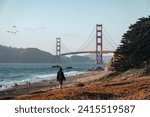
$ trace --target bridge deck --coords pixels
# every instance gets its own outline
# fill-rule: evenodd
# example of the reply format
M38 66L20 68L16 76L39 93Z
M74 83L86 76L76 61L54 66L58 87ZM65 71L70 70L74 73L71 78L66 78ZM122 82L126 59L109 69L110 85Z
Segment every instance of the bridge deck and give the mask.
M61 56L69 55L74 54L78 54L91 53L104 53L102 54L114 53L116 51L110 50L105 50L101 51L84 51L74 52L62 53Z

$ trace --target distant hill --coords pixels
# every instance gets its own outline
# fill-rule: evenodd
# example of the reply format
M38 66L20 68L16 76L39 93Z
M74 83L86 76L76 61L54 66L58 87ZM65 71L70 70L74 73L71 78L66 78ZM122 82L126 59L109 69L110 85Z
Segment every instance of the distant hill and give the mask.
M107 63L110 62L110 61L112 57L111 55L104 55L103 58L103 63ZM96 56L95 54L88 54L90 55L85 55L85 57L89 57L90 59L95 60Z
M66 57L66 56L61 57L61 61L64 62L92 62L96 61L90 58L91 57L83 56L74 55L70 57Z
M18 48L8 47L0 45L0 63L56 63L56 56L53 55L49 53L36 48L25 48L27 49L22 48ZM89 58L90 57L80 56L72 56L70 57L61 57L61 62L89 62L94 61Z
M25 49L21 48L16 48L8 47L0 45L0 62L3 63L44 63L55 62L55 59L53 55L47 52L34 48L29 48Z

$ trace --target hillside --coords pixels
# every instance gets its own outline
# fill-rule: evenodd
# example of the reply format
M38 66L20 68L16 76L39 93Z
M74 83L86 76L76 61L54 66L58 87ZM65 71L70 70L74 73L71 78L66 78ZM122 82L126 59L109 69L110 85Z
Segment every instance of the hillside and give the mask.
M56 58L57 57L49 53L36 48L16 48L8 47L0 45L0 63L54 63L58 62ZM63 56L65 57L61 57L61 62L65 63L68 62L93 62L95 61L89 58L90 57L80 56L75 56L67 57Z
M55 60L53 55L47 52L45 52L41 50L34 48L29 48L25 49L21 48L16 48L8 47L0 45L0 62L3 63L43 63L54 62L54 60Z

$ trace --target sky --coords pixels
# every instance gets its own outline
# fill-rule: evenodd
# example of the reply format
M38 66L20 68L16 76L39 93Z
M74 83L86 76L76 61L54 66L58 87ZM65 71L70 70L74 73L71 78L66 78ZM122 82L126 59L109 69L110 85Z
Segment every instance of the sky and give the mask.
M45 51L55 54L55 46L56 38L60 37L63 42L67 47L73 51L77 50L81 45L85 43L96 24L102 24L105 29L116 44L114 44L115 48L119 45L123 34L127 31L129 26L137 21L138 18L150 16L150 0L0 0L0 45L15 47L22 48L38 48ZM105 44L104 49L110 48L110 44ZM93 42L95 43L95 39L93 39Z

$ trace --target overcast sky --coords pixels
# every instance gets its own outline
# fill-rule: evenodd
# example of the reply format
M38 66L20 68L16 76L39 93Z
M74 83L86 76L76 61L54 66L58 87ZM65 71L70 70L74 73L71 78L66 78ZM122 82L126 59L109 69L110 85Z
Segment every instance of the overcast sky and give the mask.
M114 41L119 44L123 34L128 30L128 26L136 22L138 18L143 17L150 15L150 0L0 0L0 45L25 48L29 47L38 48L49 52L55 54L55 43L56 37L61 37L66 46L72 50L78 49L88 38L93 29L96 24L102 24L109 34ZM106 44L104 48L109 48L109 44Z

